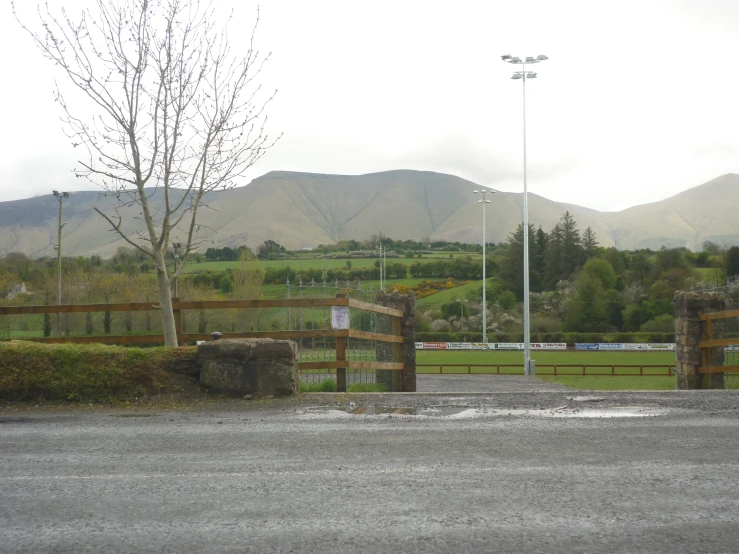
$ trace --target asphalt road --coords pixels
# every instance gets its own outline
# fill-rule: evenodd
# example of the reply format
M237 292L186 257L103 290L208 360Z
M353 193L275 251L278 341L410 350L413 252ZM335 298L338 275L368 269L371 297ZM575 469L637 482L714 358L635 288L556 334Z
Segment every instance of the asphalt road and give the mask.
M423 374L417 376L417 391L422 392L549 392L563 392L571 389L562 385L524 376L514 375L467 374Z
M129 410L68 413L0 411L0 552L202 553L207 552L522 552L612 553L739 552L739 394L732 392L603 393L575 398L571 392L379 395L352 398L355 403L403 407L470 406L452 418L405 415L360 416L333 409L346 400L336 396L308 396L288 401L242 401L183 412Z

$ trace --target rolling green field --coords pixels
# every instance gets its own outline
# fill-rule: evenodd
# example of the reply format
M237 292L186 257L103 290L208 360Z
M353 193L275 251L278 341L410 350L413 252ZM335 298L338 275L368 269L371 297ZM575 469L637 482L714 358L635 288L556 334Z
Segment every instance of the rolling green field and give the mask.
M439 308L444 304L453 302L457 299L464 299L466 295L469 291L481 291L481 281L474 281L469 283L441 291L431 295L417 300L418 307L426 309ZM428 279L432 281L437 279Z
M282 284L269 284L267 285L262 285L261 291L265 299L272 299L285 298L287 293L286 285ZM305 298L311 298L311 288L309 283L302 288L302 293L297 285L291 283L291 298L297 298L301 296ZM407 279L395 279L386 281L387 287L391 287L395 285L402 284L412 287L424 280L419 278L411 278ZM380 287L379 280L361 281L363 291L369 291L373 288L376 292ZM317 282L313 292L316 298L323 297L323 292L322 283ZM334 283L328 283L327 292L328 296L334 296L336 291ZM358 289L352 289L351 298L359 298L360 295ZM345 282L340 282L340 288L345 287Z
M289 266L295 270L324 269L324 260L318 256L309 258L304 258L281 260L269 260L261 261L260 265L264 268L280 268ZM416 257L412 258L402 257L398 258L386 258L387 264L402 263L406 265L410 265L418 261L422 263L429 261L442 259L447 260L458 257L469 256L473 259L480 258L481 254L476 253L458 252L453 253L447 252L440 252L432 254L424 255L420 258ZM200 263L190 262L186 268L185 273L191 273L204 270L221 271L230 268L238 268L240 261L204 261ZM353 268L373 267L378 258L326 258L325 263L326 269L338 269L345 268L347 261L351 262Z

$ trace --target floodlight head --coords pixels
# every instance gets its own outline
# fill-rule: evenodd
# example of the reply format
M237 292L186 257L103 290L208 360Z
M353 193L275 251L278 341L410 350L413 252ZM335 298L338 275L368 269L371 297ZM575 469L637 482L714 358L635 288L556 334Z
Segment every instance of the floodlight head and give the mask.
M67 192L63 192L63 197L65 198L69 198L69 193Z
M544 61L550 59L545 55L538 55L536 59L539 61Z
M515 74L514 72L511 78L515 80L523 78L523 74L519 72L516 72Z
M537 78L537 73L535 72L527 72L527 73L526 77L530 79Z
M55 190L53 190L53 194L56 198L57 197L59 196L59 192Z
M505 54L507 55L502 55L501 58L503 61L507 61L511 59L513 57L509 54Z
M525 58L526 63L535 63L535 58L530 56L529 56Z
M484 201L480 200L478 201L477 202L477 203L481 203Z
M479 192L478 190L474 190L473 193L476 194Z
M521 63L521 59L518 57L513 57L509 60L509 63Z
M490 203L492 201L488 200L485 200L486 203Z

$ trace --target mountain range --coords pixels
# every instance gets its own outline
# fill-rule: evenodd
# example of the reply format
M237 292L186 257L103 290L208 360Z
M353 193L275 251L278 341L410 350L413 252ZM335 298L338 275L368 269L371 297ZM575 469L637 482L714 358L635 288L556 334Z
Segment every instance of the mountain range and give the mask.
M472 193L479 185L456 176L425 171L396 170L355 176L273 171L253 180L249 185L210 194L207 207L199 215L201 251L210 246L257 245L270 238L291 249L348 239L364 239L380 232L395 239L434 239L478 243L481 239L481 209ZM739 204L739 174L727 174L666 199L614 212L603 212L571 204L560 203L529 193L529 221L548 232L566 210L572 213L581 230L589 226L593 228L601 245L628 249L684 246L696 250L706 239L722 244L739 244L739 221L734 210ZM0 203L0 256L15 251L34 257L54 255L57 232L58 204L52 195ZM111 256L119 246L127 246L93 209L94 205L111 214L116 200L99 192L72 192L64 204L64 255ZM499 192L493 195L486 209L486 237L489 242L503 242L521 220L522 193ZM125 229L131 233L144 228L134 206L121 210ZM160 193L151 190L154 203Z

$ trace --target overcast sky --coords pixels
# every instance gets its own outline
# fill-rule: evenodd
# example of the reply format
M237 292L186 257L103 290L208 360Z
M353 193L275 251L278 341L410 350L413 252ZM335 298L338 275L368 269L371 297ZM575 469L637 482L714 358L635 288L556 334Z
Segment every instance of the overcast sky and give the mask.
M728 172L739 173L739 0L670 0L390 1L266 0L261 3L262 19L257 39L260 47L273 53L263 77L264 86L280 90L269 110L270 133L285 133L281 141L250 172L243 184L271 170L358 174L404 168L451 173L505 191L522 191L522 82L509 79L514 66L501 62L501 53L524 57L545 54L551 59L533 67L540 77L527 83L529 190L548 198L604 210L615 210L664 198ZM63 133L52 91L56 77L64 91L65 82L18 26L6 0L0 18L0 49L3 53L3 81L0 98L4 118L0 142L0 201L46 194L53 188L72 191L84 187L70 175L76 155ZM212 0L222 15L235 8L234 30L251 28L258 3ZM51 6L64 5L73 16L88 2L81 0L47 0ZM32 23L34 1L18 0L23 17ZM235 48L247 34L232 32Z

